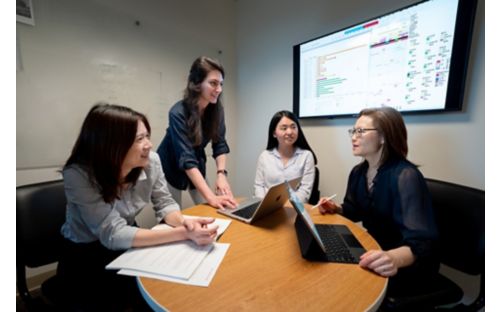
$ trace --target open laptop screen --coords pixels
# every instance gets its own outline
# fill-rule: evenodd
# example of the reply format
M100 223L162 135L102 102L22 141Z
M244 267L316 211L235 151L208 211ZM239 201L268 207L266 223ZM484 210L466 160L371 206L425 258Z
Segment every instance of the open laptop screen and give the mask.
M303 220L312 235L324 252L326 252L326 248L322 241L320 236L313 221L307 211L306 211L304 206L293 190L287 182L287 188L289 195L289 199L297 213Z

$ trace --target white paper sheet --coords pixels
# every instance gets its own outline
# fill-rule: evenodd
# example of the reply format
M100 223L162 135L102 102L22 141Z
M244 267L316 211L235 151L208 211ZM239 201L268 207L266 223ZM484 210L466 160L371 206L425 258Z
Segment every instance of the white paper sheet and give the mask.
M210 251L205 259L201 263L190 278L186 280L162 275L133 270L123 269L118 272L118 274L133 276L138 276L151 278L189 285L205 287L208 287L219 267L230 245L227 243L215 243L214 248Z
M122 269L151 274L155 275L162 278L172 278L187 281L193 274L216 244L212 244L205 246L199 246L195 243L189 240L184 241L176 242L155 246L139 248L133 248L127 251L118 257L106 266L106 269ZM232 221L230 220L215 218L215 222L208 226L219 225L217 236L219 238ZM171 227L165 224L159 224L153 228L155 230ZM220 259L217 258L220 264L225 253L225 250ZM218 251L210 258L217 257ZM201 270L203 275L208 272ZM189 216L184 216L188 218L196 218Z
M131 269L139 271L147 272L184 279L188 279L213 247L213 245L199 246L191 241L180 241L163 245L140 248L134 248L127 251L106 266L106 269Z

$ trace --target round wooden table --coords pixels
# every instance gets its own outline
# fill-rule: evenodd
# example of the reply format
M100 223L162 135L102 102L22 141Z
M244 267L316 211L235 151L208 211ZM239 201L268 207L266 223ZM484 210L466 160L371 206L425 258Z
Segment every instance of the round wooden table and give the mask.
M365 311L375 311L384 298L388 280L355 264L347 264L306 261L301 255L294 226L296 213L288 202L282 209L251 225L234 220L218 241L231 244L218 270L209 287L190 286L142 277L138 278L138 284L145 298L155 310L186 311ZM339 215L321 215L318 210L306 205L309 212L315 223L331 223L347 225L366 250L380 248L376 241L364 230L349 220ZM182 211L187 215L206 216L228 219L209 206L199 205Z

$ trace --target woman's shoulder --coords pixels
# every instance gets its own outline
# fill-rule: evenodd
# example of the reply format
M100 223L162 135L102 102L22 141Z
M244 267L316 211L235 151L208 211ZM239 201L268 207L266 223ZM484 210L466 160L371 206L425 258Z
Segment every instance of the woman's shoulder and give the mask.
M183 102L182 100L173 105L170 110L169 113L169 127L186 127L187 114L184 107Z
M63 168L62 173L64 175L70 175L86 173L86 171L83 166L79 164L74 163L69 165L68 165Z
M295 148L295 153L299 153L297 154L301 153L299 154L310 152L310 151L297 146Z
M299 148L301 147L296 147L295 152L295 154L304 159L309 159L314 158L313 154L310 150Z
M154 170L158 168L161 168L161 160L159 154L156 152L151 150L149 154L149 163L145 170L148 171Z
M268 150L266 149L261 152L259 156L259 159L267 158L268 157L273 156L275 152L275 148L274 148L270 150Z
M351 175L353 172L354 174L364 172L362 171L366 171L367 167L367 162L365 161L363 161L353 167L351 171Z
M392 172L392 174L399 177L404 176L408 178L423 178L423 175L415 164L405 159L400 159L398 160L394 160L389 164L388 168L387 168L389 172Z
M153 152L155 151L150 151L149 156L149 163L147 166L143 168L143 172L139 178L139 180L156 180L160 174L163 174L162 166L161 164L161 160L158 154L159 153Z
M180 100L174 104L170 109L169 114L172 115L184 115L184 109L183 100Z
M149 158L150 162L161 164L161 161L159 156L156 152L151 150L149 154Z
M88 171L84 166L77 164L72 164L63 168L62 173L63 179L65 184L89 185L91 184L89 175Z
M414 170L419 171L416 165L406 159L396 159L388 162L388 169L393 170L399 171L404 170Z

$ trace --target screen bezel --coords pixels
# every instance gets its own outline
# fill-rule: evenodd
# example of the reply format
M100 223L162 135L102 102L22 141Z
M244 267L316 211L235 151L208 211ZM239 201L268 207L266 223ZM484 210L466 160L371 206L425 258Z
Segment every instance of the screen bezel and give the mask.
M402 114L419 114L438 113L462 111L466 80L466 76L472 38L474 21L477 5L477 0L458 0L457 16L455 26L449 74L449 80L446 94L445 107L437 109L427 109L407 111L401 111ZM396 10L371 18L365 20L306 41L293 46L293 113L301 119L324 119L342 117L357 117L359 112L354 112L346 114L338 114L307 116L301 116L300 111L300 47L305 44L345 30L394 13L429 2L431 0L424 0Z
M289 190L289 200L296 211L299 216L300 214L300 216L306 225L310 233L323 251L326 253L326 248L321 239L313 221L304 206L302 202L299 201L295 196L295 199L293 195Z

